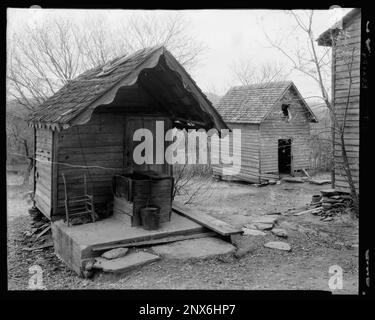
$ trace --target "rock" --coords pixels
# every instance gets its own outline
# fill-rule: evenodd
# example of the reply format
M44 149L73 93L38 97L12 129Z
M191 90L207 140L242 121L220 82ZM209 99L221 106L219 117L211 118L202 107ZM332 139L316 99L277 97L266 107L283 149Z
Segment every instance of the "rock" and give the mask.
M156 255L141 251L138 252L134 252L122 257L110 260L103 258L99 257L95 259L95 264L94 262L93 268L102 270L104 272L117 273L121 273L129 271L133 269L158 260L161 258Z
M276 242L269 242L263 245L268 248L281 250L286 251L291 251L291 248L289 244L284 242L274 241Z
M308 183L319 185L330 184L331 182L331 180L324 180L316 179L312 179L308 181L310 182Z
M231 254L235 252L236 248L231 244L227 242L217 238L211 237L205 237L207 238L202 238L180 241L163 245L160 245L152 247L152 250L156 253L167 258L176 259L206 258L218 255Z
M242 228L243 232L244 230L244 235L259 236L264 236L267 234L259 230L254 229Z
M270 215L266 215L268 216L262 216L257 218L253 220L252 219L252 223L258 223L269 224L273 224L277 221L279 217L275 215L274 216Z
M267 182L271 185L276 185L277 181L272 179L271 179Z
M273 223L252 223L250 224L244 225L245 228L259 230L269 230L273 228Z
M287 232L283 229L279 228L275 228L271 230L272 233L279 237L285 238L289 237L288 236Z
M113 249L105 252L100 256L102 257L109 260L119 258L125 256L129 249L127 248L115 248L117 249Z
M289 177L291 178L286 177L281 180L283 181L291 183L304 183L304 179L297 177Z
M280 223L280 227L287 229L295 230L296 231L298 230L298 226L296 224L285 221L284 221Z

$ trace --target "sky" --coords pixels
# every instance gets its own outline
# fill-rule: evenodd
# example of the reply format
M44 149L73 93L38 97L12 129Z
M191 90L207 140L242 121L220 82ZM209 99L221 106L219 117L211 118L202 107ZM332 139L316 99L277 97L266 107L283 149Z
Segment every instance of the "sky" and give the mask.
M199 59L199 64L189 72L204 92L213 92L219 95L223 95L232 86L239 84L233 73L233 64L241 60L250 59L254 65L261 65L267 63L280 63L284 65L289 74L287 79L293 81L304 97L319 94L319 87L307 76L295 71L289 73L290 65L286 57L270 45L265 34L266 32L272 40L282 41L283 47L291 51L306 44L293 19L282 10L242 10L185 10L181 13L191 22L189 32L195 39L203 44L205 48ZM70 10L58 9L52 10L8 9L8 32L12 32L26 22L37 24L53 11L57 15L81 17L83 13L87 14L88 10ZM319 10L314 12L313 29L315 39L333 24L335 20L345 15L351 9L342 9L330 10ZM134 14L133 10L94 10L89 13L94 16L104 12L114 24L120 16ZM321 46L318 50L324 50Z

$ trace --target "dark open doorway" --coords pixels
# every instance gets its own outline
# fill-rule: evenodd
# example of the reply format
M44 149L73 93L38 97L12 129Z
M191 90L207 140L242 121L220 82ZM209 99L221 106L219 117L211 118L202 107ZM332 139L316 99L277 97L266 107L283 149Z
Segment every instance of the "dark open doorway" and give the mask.
M278 142L278 159L279 173L282 174L291 174L291 139L279 139Z

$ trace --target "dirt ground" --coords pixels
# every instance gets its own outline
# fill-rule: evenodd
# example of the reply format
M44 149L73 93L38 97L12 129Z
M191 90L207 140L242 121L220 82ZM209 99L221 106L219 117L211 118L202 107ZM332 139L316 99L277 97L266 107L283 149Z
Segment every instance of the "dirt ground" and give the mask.
M249 222L254 217L271 213L281 213L277 224L288 232L288 238L283 240L291 245L292 251L288 252L265 248L263 244L267 242L281 240L269 232L264 236L243 236L239 244L239 248L243 254L239 257L224 257L187 261L164 259L123 275L108 275L100 274L89 280L80 278L70 270L54 255L52 247L31 252L22 250L25 245L23 232L31 230L31 219L27 212L31 204L24 195L30 188L18 186L22 180L14 174L8 174L7 186L8 200L8 290L27 290L30 279L29 267L39 265L43 271L43 285L48 289L195 289L285 290L330 290L328 286L330 266L337 265L343 269L343 289L333 291L338 294L358 294L358 223L346 215L336 216L333 221L323 222L320 218L309 213L299 216L284 214L288 209L300 207L310 202L312 195L329 186L318 186L307 183L299 184L284 182L278 185L271 185L259 188L250 184L209 180L205 182L210 186L190 206L202 209L216 217L239 227ZM318 178L329 177L322 175Z

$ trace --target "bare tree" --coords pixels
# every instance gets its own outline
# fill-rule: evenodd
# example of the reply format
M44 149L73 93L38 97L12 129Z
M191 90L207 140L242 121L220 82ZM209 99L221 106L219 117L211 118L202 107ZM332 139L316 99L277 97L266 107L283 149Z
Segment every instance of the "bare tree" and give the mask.
M44 19L41 25L32 26L27 24L8 38L7 85L7 101L13 100L19 105L25 107L31 112L39 105L63 86L83 72L95 67L103 65L117 56L129 54L136 50L146 47L161 44L165 45L185 67L190 68L195 65L203 48L201 44L188 34L189 26L189 21L179 14L166 14L156 17L151 13L142 15L134 15L130 18L123 19L121 25L113 25L103 16L87 16L87 19L79 23L70 18L53 17ZM31 145L25 145L26 157L34 157L28 150L32 150ZM23 139L27 141L20 130L18 139Z
M299 29L302 30L306 38L307 44L306 48L299 48L293 52L288 51L282 44L281 41L273 41L266 33L266 36L272 47L276 48L292 63L292 68L306 75L315 81L319 87L321 95L319 97L328 109L330 113L332 125L332 137L333 149L334 153L335 145L339 145L341 150L341 154L343 161L342 168L345 174L353 201L355 212L359 214L359 200L354 181L352 171L347 154L345 139L345 127L348 109L350 104L350 97L352 86L352 74L353 62L355 54L355 49L348 46L345 56L347 69L349 76L348 78L347 99L342 120L338 115L330 98L328 92L329 91L326 77L329 72L331 62L330 57L331 48L326 48L319 56L315 39L312 28L314 12L312 9L308 11L303 11L300 15L293 11L288 12L294 20ZM331 34L333 46L334 46L337 35ZM334 171L332 174L332 180L334 185Z
M250 60L240 60L232 65L232 71L236 80L237 80L243 85L259 84L264 83L269 83L277 81L283 81L287 78L287 74L285 71L285 65L274 63L268 63L258 66Z

